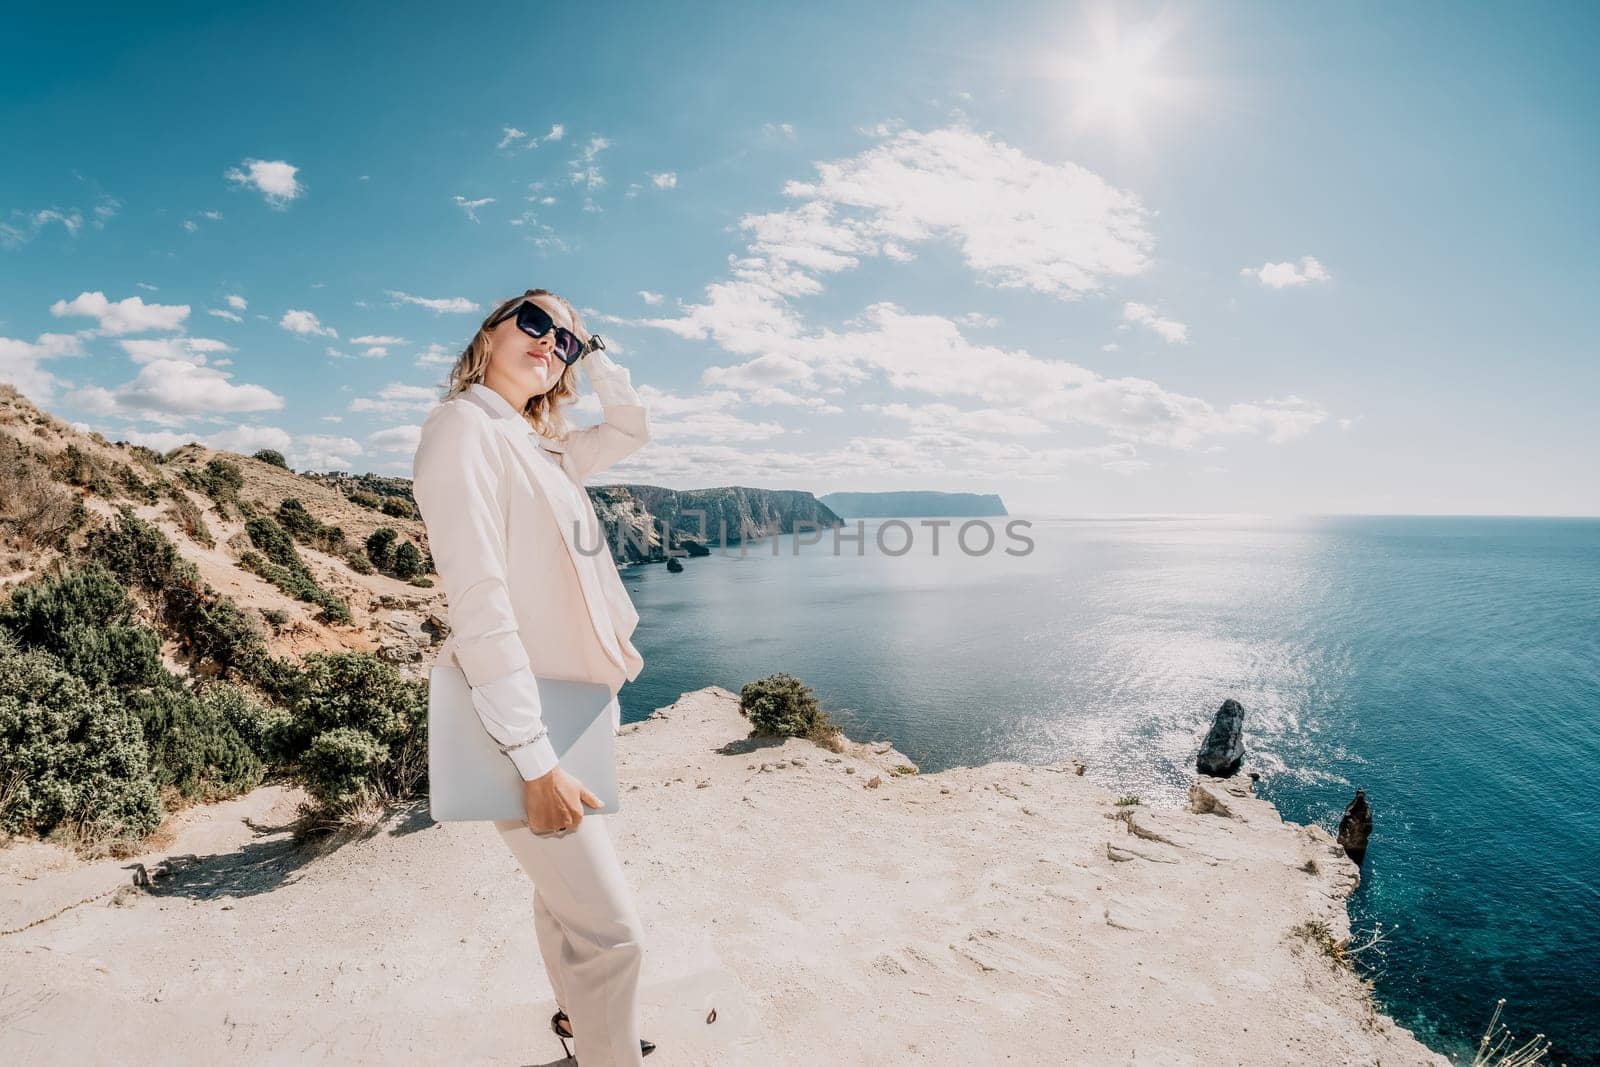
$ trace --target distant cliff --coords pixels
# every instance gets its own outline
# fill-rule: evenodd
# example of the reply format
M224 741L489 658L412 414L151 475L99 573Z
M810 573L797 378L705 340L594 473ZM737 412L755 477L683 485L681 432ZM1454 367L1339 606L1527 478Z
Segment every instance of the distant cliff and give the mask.
M705 555L710 546L733 545L771 535L842 527L841 517L807 491L737 487L679 490L647 485L625 484L587 487L618 562L658 562L667 558L662 531L670 531L673 546L694 555Z
M890 492L838 492L826 494L819 499L821 503L843 518L951 516L1005 516L1009 513L998 495L928 491L894 491Z

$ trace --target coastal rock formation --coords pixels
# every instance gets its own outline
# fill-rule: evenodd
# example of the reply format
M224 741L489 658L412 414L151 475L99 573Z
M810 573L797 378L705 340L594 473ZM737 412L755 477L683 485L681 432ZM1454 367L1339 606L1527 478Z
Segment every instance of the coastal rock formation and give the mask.
M807 491L729 487L693 490L676 490L647 485L626 484L587 487L618 563L660 562L668 558L663 532L669 532L673 548L693 556L709 554L709 546L737 545L778 533L786 537L796 533L803 540L843 525L842 520Z
M1363 789L1358 789L1355 796L1345 810L1338 829L1337 842L1358 866L1362 865L1373 826L1372 813Z
M892 517L1001 517L1009 515L999 495L952 492L926 491L891 491L887 492L837 492L825 494L820 501L843 518Z
M1324 829L1287 823L1243 781L1202 783L1233 812L1227 819L1151 804L1130 806L1065 763L1043 766L1006 762L921 773L888 744L847 742L837 754L804 740L752 738L733 691L711 687L688 693L618 735L621 811L606 818L647 932L641 983L643 1027L663 1065L1052 1064L1318 1064L1449 1065L1376 1010L1363 982L1307 932L1339 942L1351 934L1345 903L1357 871ZM562 1055L547 1021L555 1006L535 940L529 881L488 823L433 824L418 800L367 831L297 847L291 831L297 793L269 785L237 800L184 812L165 851L84 864L45 841L0 850L0 932L0 962L13 990L0 1031L0 1062L9 1063L553 1063Z
M1244 709L1238 701L1230 698L1223 702L1197 756L1197 769L1200 774L1215 777L1229 777L1237 772L1241 764L1244 752L1242 725Z

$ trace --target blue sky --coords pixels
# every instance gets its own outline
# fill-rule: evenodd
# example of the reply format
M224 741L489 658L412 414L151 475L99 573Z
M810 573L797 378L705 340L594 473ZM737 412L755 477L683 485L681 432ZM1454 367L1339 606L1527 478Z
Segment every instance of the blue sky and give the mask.
M603 480L827 490L927 488L1001 493L1014 514L1225 512L1600 514L1596 292L1600 205L1600 90L1590 60L1600 15L1592 5L603 4L275 5L6 6L0 33L0 375L70 422L163 448L192 439L243 450L278 446L297 466L407 473L416 430L446 368L490 303L533 285L558 290L587 312L652 406L656 439Z

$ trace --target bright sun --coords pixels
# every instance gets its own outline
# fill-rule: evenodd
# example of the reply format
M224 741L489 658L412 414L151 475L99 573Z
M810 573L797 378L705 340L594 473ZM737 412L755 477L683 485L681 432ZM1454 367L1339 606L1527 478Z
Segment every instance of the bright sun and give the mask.
M1165 74L1158 66L1161 51L1176 29L1168 18L1137 26L1120 26L1109 13L1096 21L1092 28L1093 45L1085 56L1061 62L1057 69L1071 87L1070 100L1077 124L1109 127L1119 132L1133 132L1143 117L1160 105L1173 103L1180 94L1180 80Z

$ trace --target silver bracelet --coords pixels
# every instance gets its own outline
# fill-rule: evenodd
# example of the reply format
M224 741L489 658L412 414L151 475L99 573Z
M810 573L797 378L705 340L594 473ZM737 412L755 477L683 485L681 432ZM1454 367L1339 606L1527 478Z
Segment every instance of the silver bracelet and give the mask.
M497 746L502 753L507 753L525 747L538 741L546 736L548 732L548 726L542 726L540 730L534 735L522 741L509 745L499 745Z

